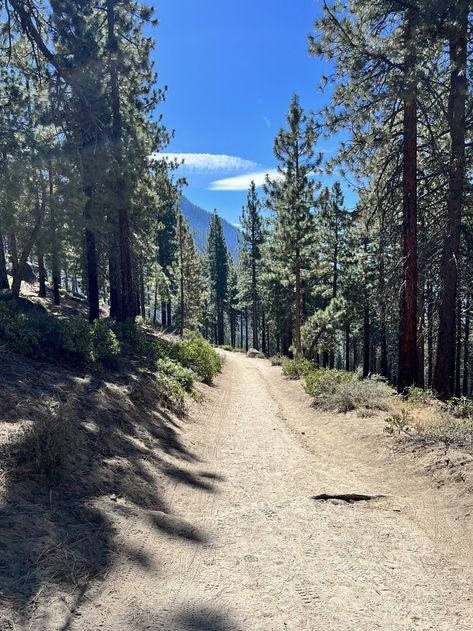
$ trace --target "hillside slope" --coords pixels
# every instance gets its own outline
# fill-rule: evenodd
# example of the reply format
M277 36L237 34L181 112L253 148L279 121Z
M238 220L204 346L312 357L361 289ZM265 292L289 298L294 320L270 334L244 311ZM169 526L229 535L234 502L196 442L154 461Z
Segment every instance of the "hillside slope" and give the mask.
M211 213L190 202L184 195L181 200L181 208L184 215L187 219L194 234L196 244L200 251L204 250L208 232ZM223 218L222 219L224 235L227 246L233 257L236 257L239 249L239 230Z

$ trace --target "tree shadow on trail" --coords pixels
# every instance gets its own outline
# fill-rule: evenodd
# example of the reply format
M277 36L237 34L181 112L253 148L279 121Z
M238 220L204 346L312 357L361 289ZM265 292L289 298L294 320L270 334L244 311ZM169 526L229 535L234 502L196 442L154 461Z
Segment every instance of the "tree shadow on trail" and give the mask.
M150 396L141 401L130 397L130 390L135 385L147 387L152 382L152 376L123 371L118 375L105 375L103 379L56 370L49 365L28 363L11 355L0 366L0 378L3 390L1 423L9 433L9 440L0 444L0 482L3 487L0 499L0 607L0 628L7 628L8 619L30 620L38 601L57 591L70 597L76 606L92 582L102 576L115 560L115 517L128 510L144 509L154 527L164 533L183 538L197 545L207 542L207 536L188 523L171 514L162 490L167 480L182 482L210 493L217 491L218 476L211 473L193 474L186 469L189 463L200 463L199 457L185 445L182 436L186 420L156 406L160 402ZM145 567L149 561L145 551L131 561ZM41 471L41 458L44 462L50 470Z

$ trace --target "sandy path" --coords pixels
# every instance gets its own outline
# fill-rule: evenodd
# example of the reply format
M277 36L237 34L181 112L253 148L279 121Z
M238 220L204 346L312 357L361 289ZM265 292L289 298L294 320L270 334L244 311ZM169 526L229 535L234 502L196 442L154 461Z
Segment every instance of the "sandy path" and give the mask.
M395 461L386 451L384 444L374 446L375 422L365 419L356 434L349 430L350 420L319 417L311 408L299 384L283 381L278 370L266 362L228 353L224 373L181 436L188 446L198 457L164 491L173 516L154 511L137 511L123 503L114 506L117 535L123 551L102 585L88 595L77 615L72 615L63 628L78 630L251 631L308 630L333 631L410 630L473 631L473 607L470 600L472 547L470 522L465 516L465 502L456 505L446 491L435 489L405 461ZM325 492L356 492L386 495L385 499L351 504L313 501L312 495Z

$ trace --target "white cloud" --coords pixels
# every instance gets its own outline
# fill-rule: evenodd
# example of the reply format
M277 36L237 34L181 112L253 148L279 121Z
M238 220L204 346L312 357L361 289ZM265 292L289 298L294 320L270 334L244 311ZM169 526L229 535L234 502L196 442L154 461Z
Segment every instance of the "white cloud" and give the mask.
M211 183L209 190L220 191L244 191L249 188L251 181L254 181L257 188L261 188L266 181L266 176L268 176L272 179L279 179L281 176L277 169L272 169L270 170L255 172L228 178L217 180Z
M239 157L222 154L196 153L161 153L159 154L153 154L153 157L159 159L164 158L170 160L176 160L184 163L182 168L189 171L206 173L211 172L228 172L254 169L257 165L256 163Z

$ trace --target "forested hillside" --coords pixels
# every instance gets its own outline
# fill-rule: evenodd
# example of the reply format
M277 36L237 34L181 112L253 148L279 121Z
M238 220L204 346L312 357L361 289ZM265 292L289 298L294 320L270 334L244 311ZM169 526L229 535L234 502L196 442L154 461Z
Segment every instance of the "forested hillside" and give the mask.
M209 230L209 226L211 219L211 213L190 202L184 195L180 202L180 207L183 214L189 223L189 226L197 247L201 253L204 253ZM222 222L224 237L228 248L234 259L237 259L240 246L240 236L238 228L234 226L222 217Z

